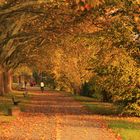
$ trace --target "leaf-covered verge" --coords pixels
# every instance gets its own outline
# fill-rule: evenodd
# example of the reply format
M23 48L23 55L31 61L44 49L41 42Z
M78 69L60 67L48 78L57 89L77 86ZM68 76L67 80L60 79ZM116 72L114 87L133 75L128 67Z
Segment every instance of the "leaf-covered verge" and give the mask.
M127 139L133 140L135 138L137 140L139 140L140 134L140 121L138 117L124 117L118 116L121 111L122 108L115 106L111 103L103 103L99 101L95 98L92 98L80 96L73 96L74 98L75 99L79 101L89 110L95 115L97 115L104 119L107 123L109 130L112 131L112 130L116 133L118 137L120 137L124 140L129 140Z
M22 92L16 92L8 94L9 95L0 96L0 109L1 115L11 115L7 113L11 113L8 111L12 110L12 109L14 106L12 99L13 96L15 99L15 101L20 101L19 105L18 106L22 112L23 110L24 112L24 105L27 101L28 103L31 97L31 96L28 92L28 96L26 97L23 96L24 91Z
M69 1L51 1L39 0L33 1L7 0L3 0L0 6L0 61L0 94L2 95L11 88L6 86L9 85L7 78L8 72L13 73L15 69L23 64L27 65L28 67L35 68L40 72L44 70L52 77L52 84L55 89L66 90L76 94L89 94L94 91L100 90L104 99L119 104L123 106L122 114L136 116L140 116L140 78L140 49L140 19L139 15L140 11L140 4L138 0L99 0L93 1L91 0L87 1L83 0ZM87 92L89 83L90 87L89 92Z
M119 133L117 134L121 136L123 140L129 140L127 139L134 140L132 139L139 140L140 134L140 121L136 118L116 118L118 119L114 118L116 119L112 118L106 118L106 119L108 123L109 128L113 129L114 132Z

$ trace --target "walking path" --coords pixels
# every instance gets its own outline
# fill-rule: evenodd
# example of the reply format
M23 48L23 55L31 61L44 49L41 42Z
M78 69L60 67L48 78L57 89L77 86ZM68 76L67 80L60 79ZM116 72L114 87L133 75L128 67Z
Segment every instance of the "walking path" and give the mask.
M48 92L43 94L39 93L35 93L33 97L31 102L25 104L25 110L26 112L20 114L15 121L9 124L6 124L2 126L3 128L1 132L0 130L0 140L117 140L117 139L114 134L109 132L104 122L101 118L101 117L95 115L87 111L80 103L76 101L71 97L67 95L58 93L56 92Z

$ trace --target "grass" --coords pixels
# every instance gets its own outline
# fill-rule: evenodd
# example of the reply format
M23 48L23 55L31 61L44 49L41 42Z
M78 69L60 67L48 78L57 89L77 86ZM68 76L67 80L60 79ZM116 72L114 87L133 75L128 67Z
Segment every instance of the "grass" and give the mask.
M92 98L83 96L73 96L74 98L75 99L81 102L83 102L81 103L85 106L95 114L104 115L115 115L120 113L120 108L119 108L116 106L110 103L106 103L98 101L96 98Z
M16 92L8 94L3 95L5 96L0 96L0 112L3 112L4 115L8 115L9 108L10 109L15 105L13 105L11 97L14 96L16 100L22 101L21 102L19 105L21 111L24 111L24 103L29 101L30 97L31 96L24 97L23 95L23 91L21 92Z
M140 119L138 122L138 119L139 118L133 118L135 119L132 121L130 121L125 118L124 117L122 121L121 118L117 120L114 119L110 120L106 119L108 120L108 126L112 129L117 133L120 134L123 140L139 140L140 138ZM135 123L134 120L136 120L137 120Z
M102 117L107 123L109 128L110 128L117 134L121 136L123 140L139 140L140 138L140 118L134 117L119 117L118 114L120 113L121 109L121 108L114 105L110 103L104 103L99 101L98 102L96 98L92 98L81 96L73 96L74 98L75 99L79 101L88 109L93 112L93 114L99 115L103 115Z
M113 104L107 103L102 103L98 104L100 103L98 102L94 103L90 104L92 103L85 103L85 107L86 105L88 109L89 108L93 113L103 115L115 115L119 113L119 111L117 107L112 105Z
M8 113L9 115L8 110L12 108L12 105L7 103L0 103L0 111L4 113L4 115L8 115Z
M20 91L13 93L11 94L14 95L17 101L18 100L22 102L19 104L19 106L21 111L24 112L25 110L25 105L23 105L27 102L29 102L31 95L32 94L28 93L28 96L24 97L23 94L24 91L22 91L18 92Z
M12 108L13 106L12 102L11 101L10 96L6 96L8 95L4 96L0 96L0 112L3 112L5 114L3 115L8 115L8 110Z

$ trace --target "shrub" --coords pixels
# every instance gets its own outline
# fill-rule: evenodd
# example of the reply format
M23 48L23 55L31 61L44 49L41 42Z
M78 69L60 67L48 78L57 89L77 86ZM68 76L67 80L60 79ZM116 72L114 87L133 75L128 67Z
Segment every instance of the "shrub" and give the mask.
M82 89L80 94L83 96L92 97L95 92L91 84L91 83L86 82L82 85Z

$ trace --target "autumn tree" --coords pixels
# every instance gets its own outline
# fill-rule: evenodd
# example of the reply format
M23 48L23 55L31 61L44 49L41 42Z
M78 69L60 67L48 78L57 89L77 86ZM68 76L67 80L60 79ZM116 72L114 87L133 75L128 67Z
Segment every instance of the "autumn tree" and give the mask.
M53 76L54 76L58 86L63 89L68 90L76 94L80 94L82 89L82 85L87 81L89 80L92 74L91 72L87 70L88 65L89 67L89 62L91 58L95 55L95 53L97 50L97 48L93 48L90 46L92 46L94 42L89 39L85 38L82 39L78 37L68 36L63 40L56 45L58 46L52 47L48 51L48 55L47 53L48 58L46 59L47 63L46 61L47 66L48 66L46 70L53 74Z
M26 48L24 47L28 44L27 42L38 40L39 43L37 47L41 46L43 42L47 42L53 39L53 38L55 31L52 32L50 29L60 30L55 27L50 27L54 24L52 22L54 18L53 16L56 14L56 11L62 11L62 10L63 9L59 10L57 4L44 1L29 1L31 2L25 1L17 1L19 0L8 1L6 0L1 3L0 7L1 11L0 13L1 19L0 17L1 34L0 41L1 49L0 54L1 52L1 59L0 57L1 63L0 62L1 68L1 75L2 79L8 79L6 78L3 78L5 74L6 77L7 77L7 74L13 66L15 67L18 63L22 63L20 61L15 63L14 56L18 53L19 49L21 51ZM48 13L52 13L52 15L50 15L50 21L46 22L46 16L50 14ZM6 83L3 85L7 85L6 82L7 80L5 80L1 83ZM63 16L58 13L60 12L57 13L62 17ZM46 37L46 33L48 37L47 39ZM44 28L45 30L47 32L44 32ZM3 91L0 92L3 93ZM53 4L51 5L48 4Z
M100 6L100 10L94 11L94 17L89 11L87 14L89 17L84 18L87 19L91 29L89 31L83 27L83 34L81 31L81 37L84 36L88 38L94 39L99 45L99 50L97 58L93 59L94 66L89 70L93 70L94 74L96 72L97 77L96 85L105 90L108 95L112 98L112 101L122 103L124 107L123 113L139 116L140 112L140 107L139 99L140 101L139 92L139 71L140 67L139 56L140 51L139 48L139 19L138 15L139 11L139 4L135 1L131 1L123 0L125 1L118 2L106 3L102 6Z

